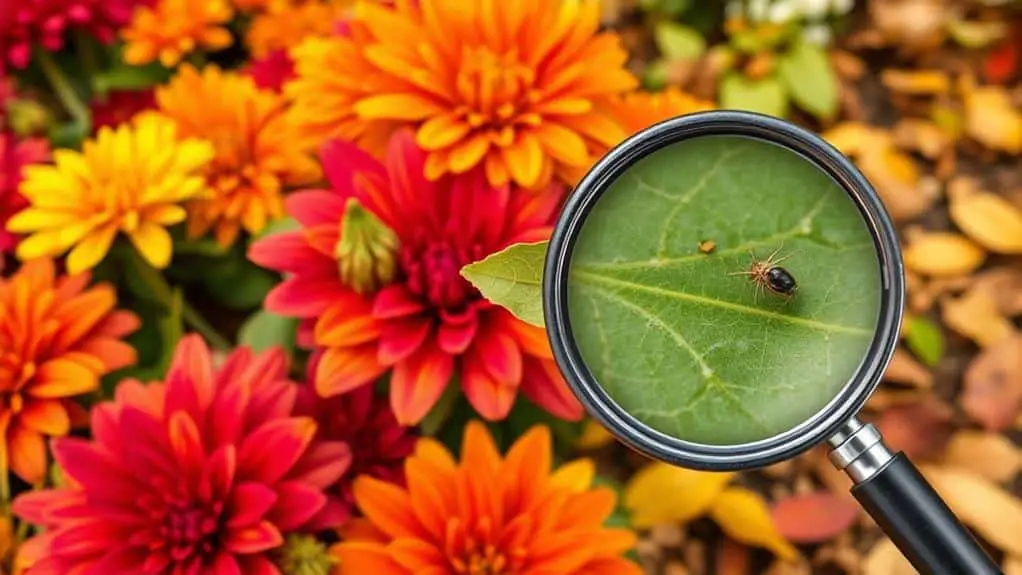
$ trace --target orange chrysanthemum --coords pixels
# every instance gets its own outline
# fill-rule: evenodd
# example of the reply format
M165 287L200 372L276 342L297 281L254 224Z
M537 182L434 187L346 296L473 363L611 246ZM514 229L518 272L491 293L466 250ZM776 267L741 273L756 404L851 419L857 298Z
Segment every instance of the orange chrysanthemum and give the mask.
M636 543L633 532L602 526L615 508L615 494L611 489L591 487L594 472L593 463L584 459L564 466L551 474L551 441L549 429L538 425L521 436L503 459L484 425L471 421L466 431L459 464L439 442L429 438L420 439L415 452L405 463L406 489L365 475L354 482L355 500L367 518L350 523L343 541L332 549L339 558L338 575L485 574L640 575L640 567L620 556Z
M677 116L714 109L713 102L700 99L672 85L661 92L650 92L640 91L622 95L611 100L609 107L612 114L629 135L633 134L661 121Z
M501 186L512 180L524 188L537 189L549 183L555 174L572 183L597 154L625 137L622 129L598 104L605 98L635 88L636 80L623 66L628 56L613 33L599 33L599 5L595 0L476 0L400 0L391 8L368 2L360 4L346 36L309 40L293 50L298 77L284 89L296 101L290 117L310 145L317 146L332 137L355 141L379 154L393 125L410 124L417 128L417 143L429 152L425 175L433 181L446 173L460 174L483 164L491 186Z
M137 7L129 25L120 32L125 42L124 59L128 64L141 65L157 60L166 67L173 67L186 55L197 49L218 50L231 46L232 36L225 26L233 15L233 8L227 0L158 0L154 7L142 6Z
M96 390L100 385L100 376L135 363L135 350L120 339L138 329L138 319L132 312L116 310L116 295L113 286L102 283L89 288L90 274L57 277L54 262L49 259L38 259L24 264L12 277L0 280L0 427L5 435L0 473L6 473L8 468L30 484L44 479L47 468L45 436L60 437L68 434L76 407L71 398Z
M351 9L352 0L283 0L267 4L264 12L255 16L246 35L246 43L254 59L261 59L278 50L285 50L310 37L325 37L334 32L337 21L345 16Z
M207 66L201 73L190 65L184 65L168 85L157 90L156 99L161 112L177 123L181 137L193 137L212 142L216 155L206 170L208 184L212 191L209 199L198 199L187 204L189 236L200 237L213 228L217 242L226 247L233 243L242 229L252 234L260 233L270 221L284 217L283 190L289 186L305 184L315 180L319 174L317 164L293 145L293 133L285 123L284 113L286 102L282 96L272 91L257 88L252 78L235 73L222 71L214 65Z

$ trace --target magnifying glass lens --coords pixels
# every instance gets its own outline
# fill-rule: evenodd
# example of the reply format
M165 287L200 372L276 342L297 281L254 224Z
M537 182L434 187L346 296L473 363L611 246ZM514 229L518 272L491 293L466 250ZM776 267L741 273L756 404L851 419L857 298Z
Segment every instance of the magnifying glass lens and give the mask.
M682 441L721 446L752 443L792 430L828 406L853 379L874 341L881 303L881 275L876 243L860 209L842 187L816 164L791 149L760 139L733 135L708 135L677 141L643 157L617 175L586 216L573 247L568 282L568 315L578 352L597 383L622 410L657 431Z

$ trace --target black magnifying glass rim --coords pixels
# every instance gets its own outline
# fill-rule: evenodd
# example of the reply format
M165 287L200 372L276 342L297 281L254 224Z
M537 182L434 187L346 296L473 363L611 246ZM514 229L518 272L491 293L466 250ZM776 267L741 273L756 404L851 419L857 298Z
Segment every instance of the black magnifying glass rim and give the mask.
M761 467L799 455L835 434L839 427L859 412L880 381L895 350L901 326L905 292L902 259L896 232L878 195L863 174L843 154L820 137L787 121L753 112L730 110L712 110L671 118L640 131L611 150L592 167L568 199L556 223L545 259L542 288L545 323L554 358L572 391L592 417L626 445L650 457L676 465L699 470L728 471ZM574 245L591 210L616 179L638 161L671 144L703 136L744 136L779 145L802 156L837 182L857 206L873 240L880 266L881 296L879 315L873 341L852 378L826 406L797 426L773 437L739 445L712 445L689 442L658 431L622 409L597 382L583 360L572 333L568 307L568 279Z

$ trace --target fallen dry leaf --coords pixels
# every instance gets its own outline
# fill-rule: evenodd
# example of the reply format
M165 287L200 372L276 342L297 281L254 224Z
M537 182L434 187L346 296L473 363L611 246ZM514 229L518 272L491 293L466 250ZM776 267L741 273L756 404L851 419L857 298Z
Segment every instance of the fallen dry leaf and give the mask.
M1022 557L1018 556L1009 556L1004 559L1003 566L1004 575L1022 575Z
M893 139L888 133L882 137L873 139L857 156L857 166L875 187L892 219L896 221L905 221L910 220L924 213L938 198L936 191L922 186L920 172L914 160L894 146Z
M974 289L984 292L993 299L999 313L1007 317L1013 317L1022 313L1022 267L1015 265L1005 265L981 271L973 277L973 285Z
M750 555L748 547L735 541L729 537L725 537L718 551L716 566L716 573L719 575L747 575L750 571Z
M597 449L606 445L614 441L614 437L608 430L595 420L589 418L584 425L582 432L576 441L577 445L580 449Z
M891 540L885 537L879 541L869 553L864 562L862 575L919 575L916 570Z
M839 497L827 491L814 492L790 497L775 502L771 507L771 516L781 536L795 544L820 543L832 539L852 526L861 512L861 507L847 498Z
M970 273L979 267L985 259L985 251L963 235L951 232L919 232L910 237L903 254L905 266L923 276L938 277L957 276Z
M894 142L898 147L914 151L931 160L936 159L947 147L951 145L952 141L943 130L932 121L916 118L906 118L899 121L893 129Z
M886 69L881 74L881 82L885 87L894 92L915 95L930 95L948 93L951 87L951 82L946 73L940 70L904 70Z
M1022 556L1022 505L1022 501L975 472L954 468L923 465L919 469L961 521L969 526L992 545L1010 554Z
M912 388L894 389L882 386L872 394L867 403L867 407L872 410L879 412L890 408L894 406L917 403L926 397L927 392Z
M893 45L906 54L916 54L936 48L944 41L946 34L947 4L946 0L871 0L868 5L873 30L877 31L889 45Z
M631 520L634 527L642 529L663 523L684 523L692 520L707 512L735 474L728 472L706 472L687 469L660 462L653 462L640 469L629 481L624 489L624 505L631 513Z
M954 434L949 441L944 453L943 462L948 465L971 470L997 483L1004 483L1012 479L1022 468L1022 452L1008 439L1001 434L972 430L961 430Z
M907 351L900 347L895 350L891 361L883 377L887 381L905 384L921 389L930 389L933 384L933 374Z
M990 149L1015 154L1022 152L1022 113L1014 106L1008 93L1003 86L973 86L971 80L963 79L961 88L965 113L965 130L969 136Z
M1014 325L1006 318L1000 314L995 301L985 290L971 289L957 298L945 298L941 300L941 319L948 328L974 341L978 346L986 348L1011 336L1014 332Z
M986 192L972 191L968 188L951 186L949 190L949 214L951 221L971 239L991 251L1004 254L1022 254L1022 211L1002 197Z
M866 124L859 122L846 122L837 125L823 132L821 137L844 154L848 156L854 156L867 147L875 138L875 130Z
M726 535L747 545L766 548L770 550L782 559L793 561L800 557L798 550L780 534L773 522L765 500L757 493L745 488L732 486L724 490L713 503L710 514Z
M1001 431L1013 425L1022 410L1022 335L1016 334L982 351L972 361L963 375L963 389L959 400L965 412L988 431Z
M883 411L875 423L891 449L904 451L910 458L924 460L939 456L952 431L951 419L952 410L933 396L927 396L921 401L910 404L892 406Z

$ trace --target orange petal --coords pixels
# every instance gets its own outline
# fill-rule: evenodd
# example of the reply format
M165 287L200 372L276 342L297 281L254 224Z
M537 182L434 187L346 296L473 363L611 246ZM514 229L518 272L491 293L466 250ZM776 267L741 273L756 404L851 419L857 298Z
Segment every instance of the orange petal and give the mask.
M69 415L59 400L36 400L30 401L18 415L19 421L24 426L43 434L51 436L63 436L69 433L71 425Z
M433 466L446 472L453 472L456 466L454 459L447 447L438 441L430 437L421 437L416 444L414 452L414 457L428 462Z
M99 380L97 374L80 363L63 357L46 362L40 366L35 378L35 384L30 387L28 393L34 397L43 398L56 398L74 396L94 390L99 386Z
M449 382L454 366L454 360L452 356L436 348L432 343L423 347L411 357L396 364L391 381L391 405L398 422L404 425L414 425L421 421L438 400Z
M355 112L363 119L372 120L384 119L410 121L422 120L431 116L442 113L444 110L431 99L415 94L400 93L396 94L384 94L368 97L357 102L354 107Z
M492 187L500 187L506 185L510 180L510 176L499 151L493 150L486 156L485 165L485 170L488 181Z
M531 428L515 442L509 450L501 468L500 476L513 478L518 485L516 496L520 498L516 503L522 508L527 508L541 496L551 469L552 460L550 431L546 426L536 425Z
M333 546L331 550L333 555L339 559L339 566L338 575L408 575L408 571L392 560L384 545L376 543L356 542L346 541Z
M590 575L643 575L644 571L635 563L623 557L617 557L601 558L588 563L579 571Z
M378 363L375 345L363 345L363 346L344 348L328 348L320 359L315 376L315 389L320 396L327 397L338 395L370 383L385 372L386 368Z
M31 484L39 483L45 477L47 466L46 446L43 437L40 433L21 426L17 426L10 430L8 437L8 446L11 470L19 477Z
M478 421L474 420L469 422L466 428L463 440L460 459L462 467L470 469L477 467L496 471L501 463L501 456L492 437L484 424Z
M530 133L522 131L518 133L514 142L509 146L503 149L504 160L512 178L519 184L530 189L536 185L543 169L544 160L543 149L537 137Z
M485 133L476 133L453 148L448 153L448 166L451 172L458 174L463 173L474 167L483 159L490 147L490 140Z
M418 521L413 513L409 493L393 484L363 474L353 482L353 494L359 508L374 525L392 538L411 537L428 539L430 535Z
M125 342L118 339L103 337L97 337L89 340L80 346L80 350L96 357L104 363L106 373L134 365L137 360L137 354L135 348Z
M422 525L435 534L444 532L449 518L457 512L457 502L454 490L454 472L446 473L423 458L410 458L405 465L405 471L412 510Z
M316 323L315 328L315 339L317 344L332 347L347 347L373 341L379 338L381 334L381 325L373 316L371 307L368 303L363 306L333 305L326 310Z
M535 135L539 142L552 158L562 163L574 166L582 166L588 164L588 154L584 140L575 132L553 122L547 121L534 130Z
M413 573L420 573L424 570L433 567L442 567L448 564L446 555L434 545L422 540L413 538L402 538L394 541L388 546L388 550L394 560ZM446 516L441 516L440 519L446 519Z

